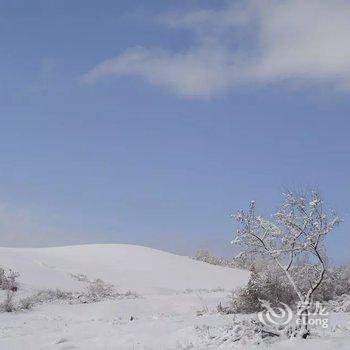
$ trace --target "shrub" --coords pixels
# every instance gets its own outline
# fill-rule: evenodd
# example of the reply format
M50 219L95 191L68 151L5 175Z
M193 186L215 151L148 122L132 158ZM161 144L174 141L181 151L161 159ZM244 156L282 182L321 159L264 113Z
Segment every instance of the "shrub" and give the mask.
M9 312L15 311L15 306L13 302L14 294L17 292L18 288L18 284L17 279L20 275L18 273L11 270L10 269L7 273L4 269L0 268L0 287L1 289L6 291L6 293L5 300L0 304L0 308L2 311Z
M35 302L33 298L34 297L27 297L20 299L16 308L16 311L21 310L29 310L34 306Z
M252 270L250 269L255 268L259 265L263 266L267 263L267 259L263 257L252 257L242 254L231 258L219 257L212 254L207 250L198 250L192 259L215 265L234 268Z
M263 257L258 256L253 259L243 255L229 259L212 255L208 250L199 250L193 259L205 262L210 264L238 268L250 269L251 273L250 280L246 286L232 292L229 306L218 306L218 310L222 313L249 313L261 311L261 307L259 299L269 301L272 306L278 306L281 301L293 307L298 300L285 275L278 269ZM350 295L350 265L344 265L342 266L328 266L322 282L313 295L313 299L317 301L324 302L334 300L337 306L341 295ZM293 267L290 272L302 291L307 291L310 285L310 281L317 272L314 266L304 261ZM334 308L341 310L350 308L347 303Z
M297 299L293 291L288 284L284 275L274 269L268 270L264 272L258 272L254 269L252 269L250 278L247 285L233 292L231 296L231 307L233 312L242 313L253 313L261 310L261 305L259 300L268 300L272 305L277 306L282 301L290 305L294 303Z
M214 265L225 266L230 266L232 262L232 260L224 258L225 257L218 257L213 255L207 250L198 250L193 258L193 259L207 263Z
M129 291L122 293L118 293L115 289L113 285L105 282L100 279L96 279L96 280L88 282L88 285L84 291L80 292L65 291L60 289L47 289L41 290L30 296L21 299L16 303L11 303L12 307L11 311L29 310L36 305L47 303L55 303L57 302L70 304L87 303L95 303L103 300L129 298L137 298L138 296L135 292Z
M16 292L18 289L18 285L17 278L19 277L19 273L16 272L10 269L7 273L3 268L0 268L0 289L5 290L10 290L14 292Z
M269 301L272 306L279 306L281 301L292 307L296 305L298 298L293 289L290 285L285 275L279 270L270 265L265 265L264 267L252 268L250 278L247 285L233 292L230 298L230 307L232 312L243 313L249 313L261 311L261 305L259 300L264 300ZM315 293L313 297L314 301L326 302L335 299L342 295L350 294L350 276L348 266L328 268L325 277L320 286ZM295 280L297 281L301 289L307 290L309 283L309 278L312 278L312 274L315 273L312 265L305 265L298 267L294 267L291 271ZM344 308L348 307L344 305Z

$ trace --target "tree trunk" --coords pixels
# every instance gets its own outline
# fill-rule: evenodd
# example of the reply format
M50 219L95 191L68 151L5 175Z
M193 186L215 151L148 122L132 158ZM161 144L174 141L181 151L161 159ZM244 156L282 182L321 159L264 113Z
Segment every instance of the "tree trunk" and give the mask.
M299 326L298 328L299 332L298 333L301 338L305 339L310 335L309 324L309 311L310 303L309 301L305 301L300 305L298 307L298 316L299 314L298 322Z

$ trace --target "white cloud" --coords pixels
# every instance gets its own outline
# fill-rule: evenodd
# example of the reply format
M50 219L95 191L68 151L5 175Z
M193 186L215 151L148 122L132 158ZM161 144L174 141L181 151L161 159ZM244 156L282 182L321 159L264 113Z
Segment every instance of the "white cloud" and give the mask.
M219 11L202 10L197 12L163 17L163 22L174 28L185 28L194 34L193 46L181 52L155 48L136 47L128 49L117 57L102 62L82 77L83 82L92 83L104 77L128 75L141 77L152 84L172 89L179 94L190 97L197 96L211 96L224 90L244 84L266 84L299 80L312 84L320 84L324 82L330 82L343 89L350 89L350 2L342 0L293 0L285 1L265 0L252 0L236 5L230 5Z
M132 75L141 76L152 84L172 88L182 95L191 96L203 96L210 95L214 89L216 91L230 86L231 81L227 74L227 69L234 70L234 63L230 61L230 57L224 48L216 47L212 49L210 46L203 45L192 49L184 53L171 53L161 50L147 49L142 47L129 49L124 53L116 58L108 60L100 64L83 77L84 82L92 82L100 78L111 75Z

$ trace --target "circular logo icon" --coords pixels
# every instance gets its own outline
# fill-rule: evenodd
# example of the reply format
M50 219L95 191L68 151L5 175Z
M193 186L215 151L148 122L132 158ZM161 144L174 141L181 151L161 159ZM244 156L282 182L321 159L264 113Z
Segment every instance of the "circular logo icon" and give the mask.
M258 313L258 318L260 322L267 326L284 326L288 325L291 321L293 317L293 313L291 309L286 303L280 302L283 307L277 307L273 308L268 301L263 300L259 300L264 308L264 310Z

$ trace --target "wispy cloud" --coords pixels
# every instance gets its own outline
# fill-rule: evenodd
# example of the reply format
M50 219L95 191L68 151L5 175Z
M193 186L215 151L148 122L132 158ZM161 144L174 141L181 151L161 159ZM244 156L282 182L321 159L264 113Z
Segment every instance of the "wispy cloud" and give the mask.
M86 83L93 83L100 79L110 76L139 76L152 84L171 89L181 95L189 97L208 97L237 86L257 84L261 85L275 83L301 81L310 84L334 83L336 87L350 91L350 47L348 38L350 37L350 2L343 0L293 0L287 1L265 0L252 0L239 3L231 4L219 11L204 10L191 13L166 15L161 18L163 23L174 28L185 28L193 34L193 46L182 51L174 51L162 48L132 47L115 57L98 64L80 79Z

